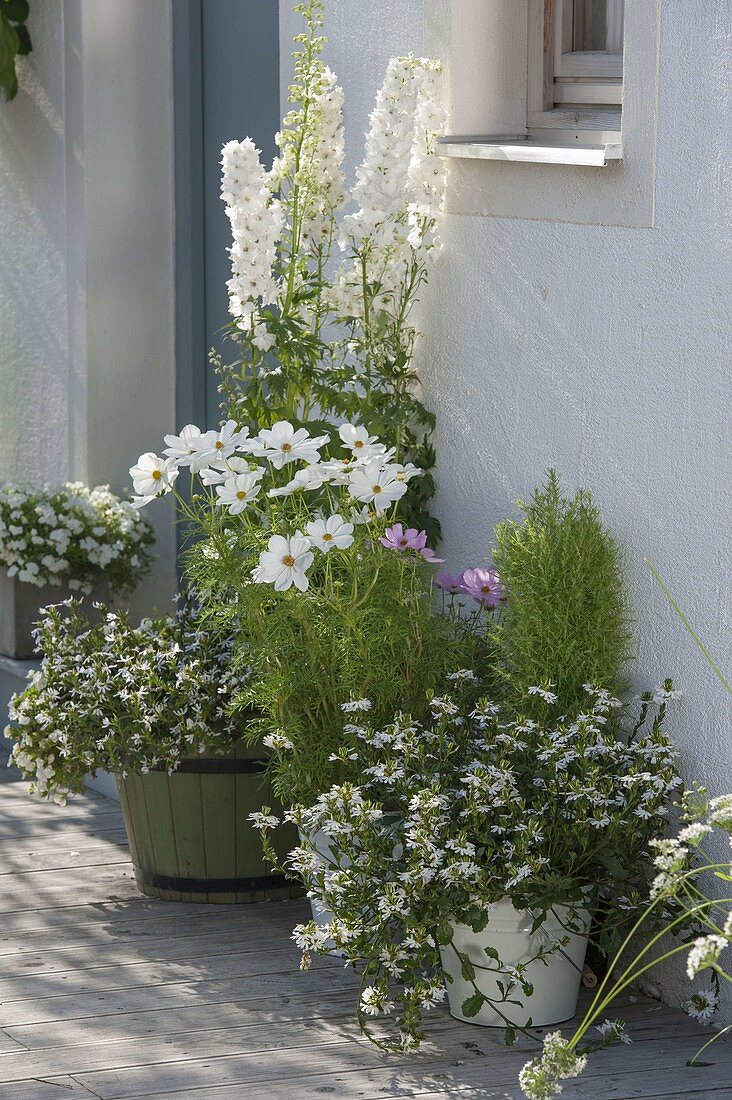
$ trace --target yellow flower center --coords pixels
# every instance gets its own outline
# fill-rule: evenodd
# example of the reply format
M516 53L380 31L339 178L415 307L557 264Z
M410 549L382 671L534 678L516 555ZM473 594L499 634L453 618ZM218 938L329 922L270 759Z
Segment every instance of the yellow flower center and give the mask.
M364 444L364 442L360 440L356 440L354 444L354 448L358 449L363 448Z
M288 453L292 451L292 445L288 443L284 443L281 448L284 453Z
M215 445L216 450L222 450L224 447L224 443L220 440L218 440Z
M162 478L162 474L160 470L155 470L152 472L152 476L153 480L159 480Z
M237 499L239 500L243 500L247 498L247 492L242 490L241 490L237 492Z
M383 488L379 485L377 484L372 486L372 490L374 494L378 494L381 493L382 489Z
M481 591L486 594L491 592L492 591L492 587L490 584L486 584L482 586Z
M323 536L323 541L333 541L334 536L333 535L329 533L325 533Z
M293 567L295 564L295 558L291 555L287 554L283 559L283 564L288 567Z

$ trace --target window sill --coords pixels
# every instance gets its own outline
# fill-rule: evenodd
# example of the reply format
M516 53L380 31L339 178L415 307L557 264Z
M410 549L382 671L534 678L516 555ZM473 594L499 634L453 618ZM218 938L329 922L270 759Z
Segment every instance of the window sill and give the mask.
M535 134L527 136L505 135L479 137L473 136L467 137L447 136L439 142L439 155L448 158L455 158L515 162L605 167L609 162L622 159L622 146L618 135L618 140L593 142L574 140L547 131L539 137Z

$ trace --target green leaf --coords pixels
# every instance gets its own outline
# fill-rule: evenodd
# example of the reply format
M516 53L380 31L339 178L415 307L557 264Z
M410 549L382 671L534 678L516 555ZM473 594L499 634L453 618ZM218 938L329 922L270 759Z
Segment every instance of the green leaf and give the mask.
M505 1029L505 1042L506 1046L512 1046L516 1041L516 1030L510 1026Z
M472 963L468 957L461 955L461 975L465 981L475 981L475 969Z
M461 1007L462 1012L465 1017L470 1018L475 1017L482 1007L486 1000L482 993L476 992L474 995L464 1001Z
M4 91L4 98L8 102L14 98L18 90L18 84L14 64L12 64L4 70L0 72L0 86Z
M14 65L14 61L18 51L20 43L18 35L16 31L0 12L0 73L5 74L5 70Z
M29 13L29 7L28 0L4 0L3 7L3 13L7 19L11 20L16 23L23 23L27 20Z
M484 951L487 957L492 959L498 962L500 961L499 955L496 949L491 947L485 947Z
M32 45L30 36L26 26L24 24L20 24L15 27L19 40L18 56L24 56L28 54L32 51Z

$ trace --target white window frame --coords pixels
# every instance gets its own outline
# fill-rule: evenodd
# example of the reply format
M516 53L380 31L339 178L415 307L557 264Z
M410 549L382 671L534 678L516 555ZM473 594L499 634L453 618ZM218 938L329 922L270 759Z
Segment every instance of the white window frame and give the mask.
M588 141L620 141L623 91L623 52L586 52L573 50L572 36L574 0L530 0L529 17L528 131L530 135L550 130L581 141L584 134Z

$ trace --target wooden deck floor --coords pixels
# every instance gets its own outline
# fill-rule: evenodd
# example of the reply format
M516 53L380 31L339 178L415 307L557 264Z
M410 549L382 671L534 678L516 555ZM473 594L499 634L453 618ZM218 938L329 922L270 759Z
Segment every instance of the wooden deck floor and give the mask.
M336 960L319 960L310 973L302 973L288 932L306 911L302 902L239 907L198 906L147 900L135 892L118 805L100 796L90 796L63 809L30 801L19 778L3 768L0 774L0 1100L171 1098L178 1100L323 1100L384 1100L407 1097L519 1100L517 1073L531 1049L525 1042L509 1052L491 1031L453 1022L443 1009L432 1014L429 1046L417 1056L382 1056L361 1040L351 1017L355 982ZM636 1042L596 1056L584 1078L565 1087L563 1100L650 1098L657 1100L732 1100L732 1043L719 1042L712 1066L691 1071L684 1064L709 1033L692 1025L685 1016L638 997L625 1013Z

